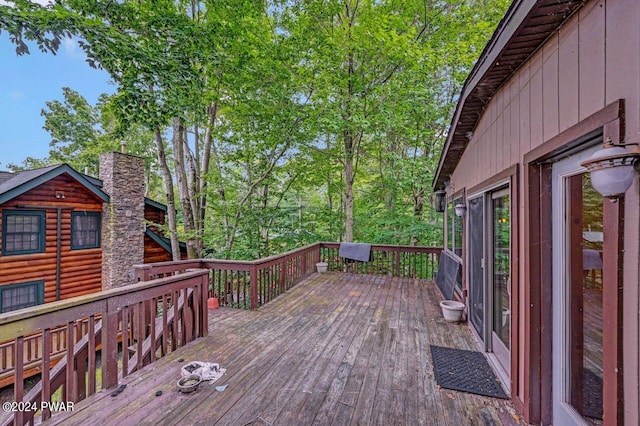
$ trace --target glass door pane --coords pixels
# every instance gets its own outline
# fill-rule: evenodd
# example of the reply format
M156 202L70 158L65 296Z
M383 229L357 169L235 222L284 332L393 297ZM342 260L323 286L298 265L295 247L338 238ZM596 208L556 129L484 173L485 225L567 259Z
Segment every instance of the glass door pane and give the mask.
M598 144L554 163L552 167L552 228L553 246L552 250L553 272L552 294L553 320L553 369L553 424L564 425L602 424L603 410L603 353L602 272L603 224L604 220L603 199L592 187L589 176L580 165L602 146Z
M492 288L492 342L493 350L506 371L509 371L510 327L511 318L510 313L510 235L511 230L510 211L510 198L508 189L492 194L491 204L491 248L492 260L490 277Z
M568 272L570 287L569 295L570 313L570 346L569 350L570 372L570 401L575 410L579 413L591 424L601 424L603 413L603 369L602 358L603 354L602 335L603 330L602 315L602 288L603 197L592 188L588 174L580 174L569 178L569 240L567 249L569 260Z
M476 331L482 340L485 341L485 316L484 259L484 195L468 201L469 207L469 249L468 253L469 259L469 313L470 321Z

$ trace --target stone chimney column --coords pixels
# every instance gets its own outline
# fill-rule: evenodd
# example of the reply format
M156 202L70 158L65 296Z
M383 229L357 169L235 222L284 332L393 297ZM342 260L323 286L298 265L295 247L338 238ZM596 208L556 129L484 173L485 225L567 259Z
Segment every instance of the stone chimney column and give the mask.
M110 152L100 155L100 178L103 182L103 191L110 196L110 202L103 205L102 230L102 246L103 250L102 269L102 290L128 285L134 281L133 265L142 264L144 260L144 162L142 158L115 152Z

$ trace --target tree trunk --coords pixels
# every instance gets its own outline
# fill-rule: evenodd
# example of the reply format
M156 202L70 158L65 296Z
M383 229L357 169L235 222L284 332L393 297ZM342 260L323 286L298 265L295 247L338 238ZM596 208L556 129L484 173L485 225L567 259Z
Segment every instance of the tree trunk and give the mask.
M345 161L345 237L344 241L349 242L353 241L353 207L354 203L353 186L353 158L347 158ZM345 149L347 149L347 141L345 141Z
M160 130L156 129L154 133L154 137L158 154L158 158L162 173L165 187L168 219L169 235L171 243L172 255L173 260L180 260L181 257L177 232L177 228L176 213L174 195L172 175L167 163L164 144Z
M188 195L191 211L191 219L193 230L192 242L195 258L202 258L202 240L204 232L199 225L201 221L198 220L199 204L198 189L200 186L199 180L203 178L198 173L198 163L192 154L189 148L185 131L182 139L185 164L185 170L187 178L187 185Z
M215 127L215 123L217 116L217 110L218 104L214 101L207 110L208 116L208 122L204 138L204 145L202 155L202 161L200 164L200 175L198 193L199 198L198 205L198 210L196 216L196 227L201 232L200 249L202 253L204 246L204 236L207 199L207 187L210 179L209 175L210 169L211 154L215 153L213 141L213 131ZM222 202L224 202L224 191L221 191Z
M422 215L424 207L424 194L425 190L422 186L417 193L414 193L413 200L414 204L413 209L413 214L415 218L418 222L422 221ZM413 246L417 245L419 241L417 235L412 235L410 244Z
M187 252L189 258L196 258L197 254L196 249L197 245L194 238L195 226L193 219L193 215L192 204L189 195L188 181L185 164L185 155L184 148L185 130L181 119L173 118L173 142L174 162L176 178L182 212L184 226L187 236Z
M343 122L346 127L343 132L344 146L344 167L345 189L345 241L349 242L353 241L353 208L354 202L353 185L355 172L354 171L354 163L355 149L354 144L355 140L351 122L351 104L354 91L353 79L355 70L354 65L354 57L352 52L349 52L348 63L348 85L345 103L343 113Z

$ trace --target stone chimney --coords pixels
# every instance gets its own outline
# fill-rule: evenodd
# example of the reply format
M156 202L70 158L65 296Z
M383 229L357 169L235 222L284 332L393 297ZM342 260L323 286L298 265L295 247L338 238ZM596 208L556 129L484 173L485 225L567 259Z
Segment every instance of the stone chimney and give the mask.
M110 202L104 204L102 222L102 246L103 250L102 271L102 290L118 287L134 282L133 265L142 264L144 260L144 162L142 158L115 152L110 152L100 155L100 178L103 182L103 191L110 196Z

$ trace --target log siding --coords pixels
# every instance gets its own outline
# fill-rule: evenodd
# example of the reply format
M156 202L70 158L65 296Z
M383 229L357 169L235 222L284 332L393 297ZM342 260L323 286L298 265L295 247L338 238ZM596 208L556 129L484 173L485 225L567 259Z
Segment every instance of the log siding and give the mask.
M44 213L44 251L36 253L10 255L0 251L0 286L25 283L42 280L44 284L44 303L92 293L101 290L101 275L102 251L100 247L88 249L71 249L71 215L78 212L101 213L103 201L83 185L67 174L62 174L12 199L0 206L0 213L18 211L31 211ZM0 222L5 215L0 214Z
M171 261L172 259L172 254L146 234L144 237L144 263L153 263Z
M102 270L104 258L102 224L104 217L104 204L110 202L109 197L101 190L100 181L80 174L67 165L61 165L25 172L14 181L13 186L0 184L0 298L3 290L10 290L20 286L38 284L35 304L45 304L65 299L99 292L104 289ZM34 246L17 247L31 249L8 254L4 248L3 216L14 214L33 214L42 218L41 239L36 251ZM34 366L32 361L40 357L43 351L47 353L45 363L55 364L67 351L69 343L61 337L68 325L64 324L57 328L52 328L50 334L55 341L53 345L49 342L49 349L43 344L42 339L32 336L25 338L25 367L22 373L24 378L37 374L42 370L40 364ZM154 238L144 235L144 262L170 261L170 251L159 237L161 230L151 224L164 225L165 209L162 204L145 198L145 211L144 218L150 226L148 232ZM15 347L13 342L1 342L0 347L0 387L13 383L11 371ZM14 300L28 308L33 301L29 300ZM84 223L73 223L79 216ZM95 217L98 221L83 219L85 217ZM85 235L74 235L80 231Z

